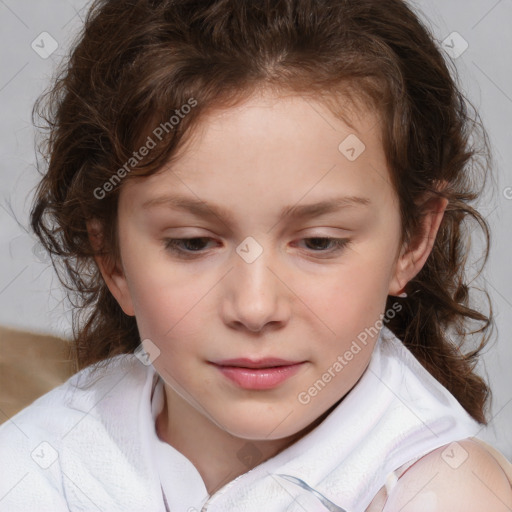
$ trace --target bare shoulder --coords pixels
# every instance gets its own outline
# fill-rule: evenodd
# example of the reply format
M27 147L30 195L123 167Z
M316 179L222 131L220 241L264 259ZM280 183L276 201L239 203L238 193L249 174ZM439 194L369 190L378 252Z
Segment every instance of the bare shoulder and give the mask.
M449 511L480 512L484 510L488 512L510 512L512 508L512 491L511 484L500 464L482 445L470 438L437 448L416 463L401 477L387 499L383 512L394 512L398 510L402 512L444 512Z

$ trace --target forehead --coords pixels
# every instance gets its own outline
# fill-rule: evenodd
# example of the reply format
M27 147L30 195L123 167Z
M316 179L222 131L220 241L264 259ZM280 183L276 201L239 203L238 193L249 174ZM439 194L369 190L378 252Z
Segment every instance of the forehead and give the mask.
M129 198L130 204L143 204L167 192L180 192L190 198L214 200L226 206L242 202L248 212L264 197L267 210L271 201L276 202L276 209L282 210L285 205L294 203L307 196L308 202L322 200L328 194L336 191L348 196L374 196L378 203L379 196L392 192L382 143L379 119L376 113L351 108L341 113L345 120L337 116L323 103L312 98L295 94L281 95L260 91L233 107L211 111L203 116L179 151L179 155L154 175L128 182L121 195Z

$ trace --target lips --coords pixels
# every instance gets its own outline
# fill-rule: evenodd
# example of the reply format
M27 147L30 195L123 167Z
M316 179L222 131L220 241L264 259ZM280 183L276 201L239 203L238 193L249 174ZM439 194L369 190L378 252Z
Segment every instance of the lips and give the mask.
M292 361L276 358L253 359L243 358L233 359L218 361L212 364L219 370L221 374L239 387L248 390L266 390L274 388L278 386L294 375L301 369L305 362Z
M225 366L247 368L273 368L279 366L289 366L301 363L301 361L291 361L278 358L266 358L260 359L240 358L235 359L229 359L225 360L217 361L213 363L219 366Z

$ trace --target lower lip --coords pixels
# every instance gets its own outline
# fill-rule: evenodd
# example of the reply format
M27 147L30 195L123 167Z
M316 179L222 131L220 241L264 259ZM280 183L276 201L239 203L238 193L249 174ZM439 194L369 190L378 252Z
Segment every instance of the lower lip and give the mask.
M215 365L223 374L226 377L242 388L253 390L260 390L271 389L279 385L299 371L303 363L300 363L292 365L258 369L250 368L223 366Z

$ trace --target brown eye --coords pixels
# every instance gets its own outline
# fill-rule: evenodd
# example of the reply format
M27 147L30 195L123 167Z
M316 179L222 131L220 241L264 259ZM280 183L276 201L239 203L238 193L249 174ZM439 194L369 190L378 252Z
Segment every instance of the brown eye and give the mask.
M164 245L167 250L185 257L197 255L201 254L204 250L209 240L213 240L208 237L196 237L192 238L188 238L164 239Z
M335 252L347 246L350 241L347 239L341 239L326 237L312 237L303 239L306 243L307 248L315 252Z

